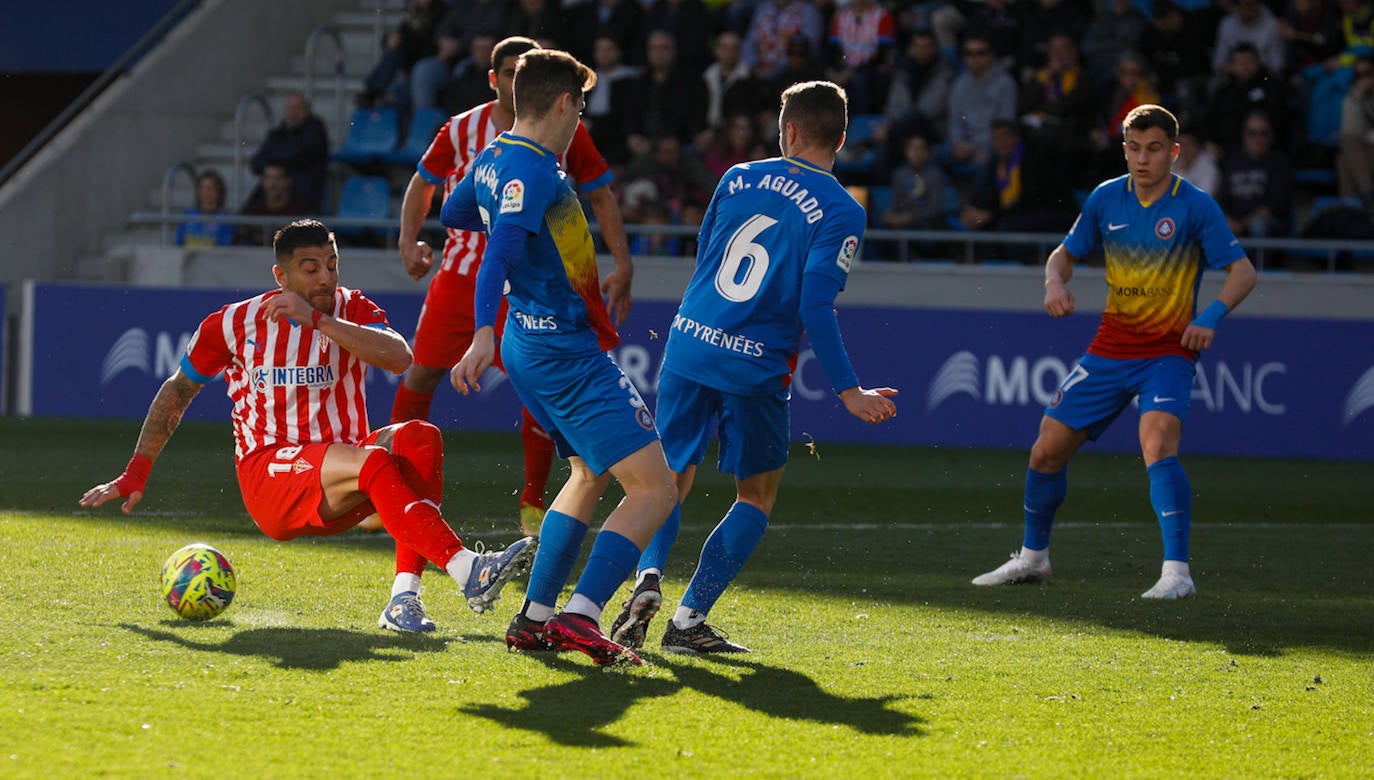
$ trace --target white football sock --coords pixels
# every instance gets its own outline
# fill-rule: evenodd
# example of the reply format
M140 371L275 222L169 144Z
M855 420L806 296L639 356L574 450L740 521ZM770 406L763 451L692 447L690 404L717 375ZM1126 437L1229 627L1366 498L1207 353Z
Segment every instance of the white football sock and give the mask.
M392 598L404 592L414 592L418 594L420 590L421 579L420 575L406 572L396 574L391 593Z
M686 606L679 606L674 616L672 621L679 629L684 630L692 628L704 622L706 618L706 613L699 612Z
M1029 564L1038 568L1044 566L1048 561L1048 547L1042 550L1035 550L1022 546L1020 554L1020 558Z
M569 612L585 616L598 623L603 610L590 599L583 595L575 593L564 608L564 612Z
M541 623L545 622L555 614L556 610L553 605L546 605L533 602L526 600L523 610L523 614L530 620Z
M1161 576L1165 576L1172 573L1182 577L1191 579L1189 563L1184 561L1164 560L1162 567Z
M445 569L457 582L460 587L466 587L474 563L478 557L471 549L464 548L452 557Z

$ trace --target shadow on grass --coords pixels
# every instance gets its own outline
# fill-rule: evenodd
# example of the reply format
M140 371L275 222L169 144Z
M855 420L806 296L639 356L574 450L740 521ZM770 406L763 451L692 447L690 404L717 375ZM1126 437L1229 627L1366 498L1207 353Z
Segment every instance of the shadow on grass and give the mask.
M222 642L198 641L192 635L209 627L223 627L227 621L213 621L202 624L167 621L177 627L177 631L165 631L127 623L119 624L121 628L152 640L176 644L188 649L267 659L279 668L312 671L333 670L345 661L401 661L412 657L415 652L439 652L445 649L447 640L422 636L367 633L337 629L281 628L257 628L238 631Z
M558 744L576 747L625 747L635 743L603 730L621 720L636 702L671 695L686 688L783 720L847 726L863 734L903 736L922 735L920 718L893 709L888 705L905 697L846 698L828 693L812 679L796 671L739 659L710 658L739 674L718 673L702 662L655 658L647 663L673 672L674 680L651 677L626 669L590 670L579 656L541 654L529 656L549 666L578 674L572 681L521 691L524 706L508 707L487 703L460 707L460 713L486 718L506 727L541 733Z

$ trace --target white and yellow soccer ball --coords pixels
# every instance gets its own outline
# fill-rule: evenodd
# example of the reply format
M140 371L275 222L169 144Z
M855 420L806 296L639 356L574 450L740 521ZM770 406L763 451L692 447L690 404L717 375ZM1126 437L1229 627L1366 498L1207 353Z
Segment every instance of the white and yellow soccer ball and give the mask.
M228 608L236 592L236 575L228 558L214 548L204 544L190 544L173 553L164 564L161 571L161 594L170 608L182 617L191 620L205 620L216 616Z

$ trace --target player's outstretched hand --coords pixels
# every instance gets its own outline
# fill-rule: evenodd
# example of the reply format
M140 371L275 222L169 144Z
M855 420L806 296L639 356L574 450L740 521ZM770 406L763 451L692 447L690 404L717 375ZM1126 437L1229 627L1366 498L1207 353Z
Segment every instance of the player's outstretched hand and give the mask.
M601 293L606 297L608 311L611 316L613 324L619 326L630 314L632 307L631 287L632 273L617 269L606 276L601 285Z
M840 397L850 414L869 424L878 424L897 415L895 404L888 398L899 394L897 389L886 387L867 389L860 386L856 386L840 393Z
M1215 333L1213 329L1191 323L1185 330L1181 339L1181 344L1184 348L1196 351L1206 350L1211 346Z
M418 241L412 244L401 244L400 250L404 267L407 273L413 280L418 281L426 275L432 267L434 259L433 249L424 241Z
M121 495L116 482L111 482L98 485L88 490L79 501L79 505L83 507L98 507ZM125 514L129 514L132 510L141 500L144 494L143 490L134 490L128 494L121 508Z
M1060 317L1072 314L1074 310L1074 297L1062 280L1052 279L1046 283L1044 305L1045 310L1053 317Z
M494 329L490 326L484 326L475 332L472 343L458 364L451 369L450 379L453 386L461 395L467 395L471 392L480 392L480 378L493 362L495 352L494 339Z

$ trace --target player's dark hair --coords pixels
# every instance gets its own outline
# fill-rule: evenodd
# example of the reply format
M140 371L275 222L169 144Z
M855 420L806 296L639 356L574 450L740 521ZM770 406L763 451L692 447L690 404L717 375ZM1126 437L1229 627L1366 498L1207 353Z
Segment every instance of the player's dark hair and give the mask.
M501 40L493 47L490 66L492 70L499 70L502 62L509 58L517 58L526 52L540 48L539 44L531 38L523 36L511 36Z
M596 82L596 73L567 52L551 49L534 49L523 54L517 62L514 89L516 116L526 120L538 120L551 110L561 95L568 94L578 96L592 88Z
M812 81L795 84L781 94L780 122L783 127L790 123L795 124L806 143L833 149L838 147L847 126L847 94L843 88L830 81Z
M1169 111L1161 106L1152 104L1145 104L1136 107L1129 112L1122 123L1123 136L1127 130L1143 131L1153 128L1158 128L1164 131L1169 142L1176 142L1179 134L1179 124L1177 118Z
M217 207L222 209L225 205L227 187L222 175L212 170L201 172L197 178L197 184L206 181L212 182L217 193L218 201Z
M278 264L290 258L296 249L304 247L316 247L333 245L335 240L334 234L320 220L310 219L300 219L292 222L277 231L273 238L274 253Z

